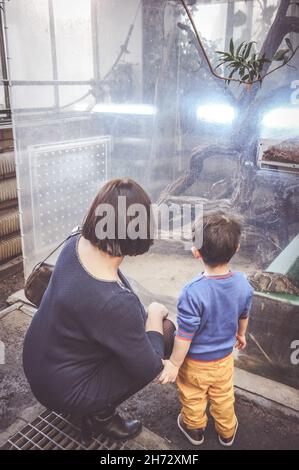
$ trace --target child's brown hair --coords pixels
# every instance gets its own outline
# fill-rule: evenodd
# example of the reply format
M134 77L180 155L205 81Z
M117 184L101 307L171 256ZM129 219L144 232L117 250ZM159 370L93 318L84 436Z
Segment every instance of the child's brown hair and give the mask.
M195 224L193 230L193 241L202 239L202 245L194 247L199 250L204 263L210 266L215 266L224 264L229 262L237 250L239 245L241 232L241 223L233 216L219 211L203 217L202 223ZM202 237L199 237L200 230Z

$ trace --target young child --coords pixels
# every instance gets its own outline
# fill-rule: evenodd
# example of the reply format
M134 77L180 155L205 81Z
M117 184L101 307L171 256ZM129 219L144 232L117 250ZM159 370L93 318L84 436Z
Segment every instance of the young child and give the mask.
M177 381L182 408L177 422L179 428L192 444L199 445L203 443L207 420L206 409L208 401L210 402L210 412L214 419L220 443L226 446L233 445L238 425L234 409L233 373L234 367L233 348L244 349L246 345L245 336L252 299L253 290L243 273L230 271L229 262L239 248L241 229L239 222L229 215L218 212L204 218L202 227L194 227L193 241L200 239L198 231L202 231L202 244L200 248L196 246L192 250L195 257L202 260L204 264L204 272L187 284L179 297L177 318L178 328L170 360L164 361L164 368L159 378L160 384Z

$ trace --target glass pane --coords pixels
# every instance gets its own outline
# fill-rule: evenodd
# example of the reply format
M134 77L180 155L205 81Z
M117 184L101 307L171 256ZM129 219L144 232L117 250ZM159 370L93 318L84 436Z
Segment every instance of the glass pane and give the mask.
M93 76L92 38L91 15L90 2L82 0L75 0L71 2L68 0L54 0L53 5L56 51L57 57L58 79L63 80L74 80L75 76L77 80L90 80Z
M34 0L26 3L14 2L8 2L6 10L6 18L8 26L9 41L8 48L9 62L11 77L15 80L48 80L53 78L51 58L51 46L49 32L49 7L48 0Z

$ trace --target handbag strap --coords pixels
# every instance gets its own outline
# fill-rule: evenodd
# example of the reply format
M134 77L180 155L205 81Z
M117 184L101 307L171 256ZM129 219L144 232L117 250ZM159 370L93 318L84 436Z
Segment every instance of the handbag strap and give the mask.
M81 228L80 226L76 226L72 231L70 235L66 238L57 246L41 261L34 266L33 271L38 267L45 263L59 248L71 238L81 233Z

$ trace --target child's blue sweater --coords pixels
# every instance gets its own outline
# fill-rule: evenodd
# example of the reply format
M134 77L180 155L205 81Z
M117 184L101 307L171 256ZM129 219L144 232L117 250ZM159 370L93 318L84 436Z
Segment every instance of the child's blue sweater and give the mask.
M207 276L202 274L198 276L185 286L179 298L178 305L178 330L177 334L180 338L191 342L188 357L199 360L210 361L223 358L232 352L236 339L236 335L238 328L238 319L248 317L251 306L253 290L243 273L237 272L231 272L226 275L218 276Z

